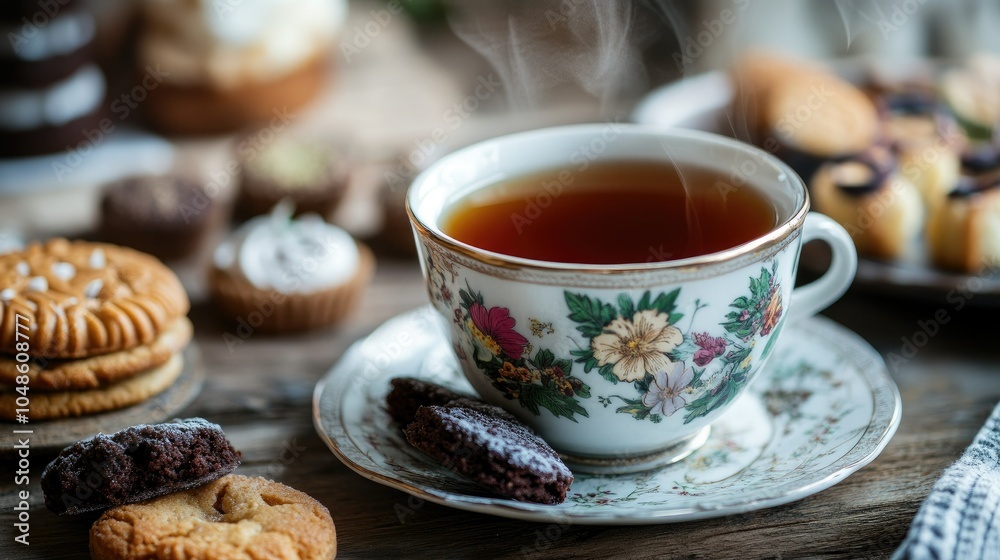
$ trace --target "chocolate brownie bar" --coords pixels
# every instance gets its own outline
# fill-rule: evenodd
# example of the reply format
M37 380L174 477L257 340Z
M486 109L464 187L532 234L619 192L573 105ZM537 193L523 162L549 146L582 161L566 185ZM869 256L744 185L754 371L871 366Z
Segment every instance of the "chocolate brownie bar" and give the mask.
M42 471L41 482L47 508L58 514L76 514L144 500L154 497L199 486L231 472L240 464L241 454L229 442L219 426L199 417L165 424L132 426L112 435L100 434L67 447Z
M472 408L454 405L450 406L423 406L417 410L414 421L407 426L404 432L409 443L445 466L501 496L519 501L546 504L562 504L574 477L552 448L522 424Z
M386 397L387 408L391 417L403 428L413 420L420 406L441 406L460 399L474 399L469 395L456 392L441 385L410 377L398 377L391 380L392 390Z

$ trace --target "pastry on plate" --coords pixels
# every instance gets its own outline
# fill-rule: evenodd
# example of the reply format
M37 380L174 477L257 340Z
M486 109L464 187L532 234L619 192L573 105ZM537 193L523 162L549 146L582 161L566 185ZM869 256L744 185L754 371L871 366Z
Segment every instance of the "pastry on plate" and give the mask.
M876 107L870 98L852 84L832 74L818 73L805 76L792 76L780 78L770 88L764 111L769 133L761 145L783 159L807 181L819 165L828 160L846 158L861 153L877 141L880 124Z
M181 374L185 365L182 352L192 337L191 325L185 316L190 305L187 296L175 274L154 257L116 245L56 239L28 245L25 249L0 255L0 367L0 418L14 421L19 388L26 383L31 389L31 420L53 419L105 412L141 402L167 389ZM15 358L21 351L33 358L26 363ZM27 327L27 339L18 336Z
M993 54L981 53L972 56L964 67L953 68L942 75L940 82L940 89L945 100L970 137L976 140L988 140L994 137L996 124L1000 119L1000 57Z
M47 508L58 514L76 514L144 500L202 485L230 473L240 464L241 454L231 444L219 426L199 417L162 424L132 426L110 435L100 434L66 447L42 472L41 482Z
M195 252L214 226L221 221L221 205L195 182L174 176L138 176L121 180L105 187L101 204L101 215L99 229L102 237L108 242L128 246L166 260L183 258Z
M207 134L236 130L248 124L270 122L275 126L286 127L299 108L313 99L325 84L337 33L346 16L345 0L256 0L252 2L222 2L211 0L142 0L142 26L138 36L137 66L141 75L162 67L162 81L151 89L142 109L148 121L161 131L177 134Z
M116 507L104 512L90 530L90 554L94 560L124 560L143 558L205 559L331 560L335 557L337 540L334 523L327 508L307 494L279 483L262 478L230 474L200 487L159 497L145 502Z
M731 121L737 138L761 145L767 140L771 131L771 124L767 117L767 110L773 86L786 80L806 79L825 72L814 63L792 59L784 55L765 51L752 51L741 56L730 69L730 79L733 85L734 93L730 109L732 116Z
M931 208L942 200L957 181L960 173L960 156L968 141L955 121L945 110L933 95L923 91L902 91L887 93L878 98L883 118L883 140L896 151L900 173L912 182L920 191L927 208Z
M241 185L236 208L237 216L244 219L268 213L283 199L291 200L298 214L314 213L328 219L344 195L349 177L349 164L346 149L334 143L303 138L282 137L257 149L244 149L239 153Z
M830 216L849 232L861 255L881 259L893 259L899 257L919 234L923 223L924 209L919 191L909 180L900 174L895 161L887 149L874 147L860 155L824 164L816 173L811 184L812 197L816 210Z
M294 207L287 201L275 207L271 214L256 217L245 223L216 249L209 280L213 298L227 318L264 332L282 332L299 331L334 324L349 315L357 306L374 270L374 258L366 247L358 243L345 231L326 222L316 214L293 218Z
M931 259L934 265L941 268L972 274L981 274L1000 266L1000 175L990 174L978 177L963 176L941 205L934 209L927 223L926 239Z

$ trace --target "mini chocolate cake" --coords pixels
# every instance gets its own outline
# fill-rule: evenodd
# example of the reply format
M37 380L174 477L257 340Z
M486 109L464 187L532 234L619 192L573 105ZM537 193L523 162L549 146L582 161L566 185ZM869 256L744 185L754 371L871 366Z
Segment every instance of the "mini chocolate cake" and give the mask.
M467 400L476 401L473 397L453 391L443 386L411 377L397 377L390 381L393 388L386 397L387 409L390 415L400 426L404 427L414 420L417 410L422 406L442 406L458 400Z
M206 194L200 186L181 178L168 176L140 176L126 179L109 185L105 190L101 206L100 233L105 240L112 243L128 246L164 259L175 259L184 257L194 252L215 223L219 208L214 199Z
M418 409L415 419L404 431L409 443L453 471L458 473L501 496L519 501L546 504L562 503L573 480L572 474L552 448L523 425L471 408L460 406L426 406Z
M283 199L291 199L294 204L297 216L308 213L315 213L328 218L340 201L347 186L346 150L329 143L284 138L277 140L259 150L241 151L241 186L236 209L237 218L244 219L268 213Z
M41 482L47 508L58 514L76 514L144 500L158 496L199 486L231 472L240 464L241 454L229 442L219 426L199 417L165 424L132 426L112 435L100 434L67 447L42 471Z
M25 0L0 3L0 27L4 28L4 41L0 42L0 157L20 157L60 151L72 148L88 149L111 131L102 127L106 89L105 77L93 60L92 44L95 36L95 23L92 14L77 0L61 1L56 4Z

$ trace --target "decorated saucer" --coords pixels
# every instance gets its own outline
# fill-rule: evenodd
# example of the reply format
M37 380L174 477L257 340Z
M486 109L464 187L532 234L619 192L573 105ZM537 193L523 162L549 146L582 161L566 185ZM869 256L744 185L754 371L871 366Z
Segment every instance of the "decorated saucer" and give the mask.
M713 424L706 442L683 461L645 473L577 474L564 503L553 507L498 498L435 463L408 444L385 410L384 400L394 376L414 376L472 393L459 367L438 316L429 306L398 315L352 346L317 385L314 395L314 426L341 462L366 478L441 505L522 520L599 525L624 525L680 522L746 512L792 502L827 489L874 460L895 433L901 417L900 395L880 356L860 337L826 318L809 318L786 330L767 367L725 415Z

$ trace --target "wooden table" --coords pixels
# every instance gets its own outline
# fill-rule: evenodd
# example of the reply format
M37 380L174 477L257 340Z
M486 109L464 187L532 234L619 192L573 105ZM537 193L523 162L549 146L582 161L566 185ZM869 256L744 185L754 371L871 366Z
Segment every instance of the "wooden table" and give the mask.
M183 415L205 417L220 424L245 457L238 473L271 477L315 496L329 508L337 525L340 558L599 558L612 556L634 558L885 558L897 547L919 505L943 470L969 443L1000 396L995 319L996 309L955 308L850 294L826 313L863 336L884 353L901 351L903 337L909 337L943 308L950 318L910 362L892 372L903 395L903 421L894 439L873 463L827 491L792 504L732 517L673 525L633 527L565 527L516 521L470 513L422 502L358 476L338 462L313 431L311 401L314 385L350 344L392 316L427 302L416 262L384 259L356 317L340 328L303 336L273 337L255 336L230 354L222 338L225 327L206 303L197 303L191 315L208 372L205 388ZM440 109L453 103L442 91L461 96L490 68L471 68L467 61L447 59L436 68L461 67L459 85L448 87L423 65L414 63L405 25L388 25L378 43L357 64L345 65L328 121L312 117L311 122L335 130L361 131L372 137L361 144L387 146L390 133L410 141L439 125ZM0 453L4 476L0 481L1 559L85 558L91 516L60 519L42 507L38 476L53 454L33 453L30 547L13 543L13 457ZM0 200L0 226L18 227L33 237L70 233L93 224L97 198L90 190ZM453 135L455 144L522 126L503 113L480 112ZM562 109L522 119L535 128L548 123L595 119L561 102ZM413 87L426 82L424 104L414 103ZM429 116L429 120L387 112L394 107ZM13 442L5 424L0 449L8 453ZM204 290L193 285L192 294L197 300ZM386 82L386 76L395 76L401 87ZM356 10L361 25L368 12ZM448 43L438 51L458 52ZM203 146L195 145L190 151L205 153Z
M202 416L220 424L245 457L238 473L271 477L308 493L328 506L337 525L339 558L598 558L615 556L633 558L782 558L820 556L827 558L885 558L897 547L918 507L941 472L967 446L1000 396L994 330L987 327L996 310L945 308L951 318L909 363L892 372L903 394L903 422L891 443L873 463L827 491L792 504L733 517L671 525L635 527L567 527L516 521L460 511L420 501L360 477L338 462L313 430L311 400L314 385L349 344L391 316L426 302L416 262L384 260L356 318L341 328L297 337L253 337L231 354L221 338L225 328L206 304L197 305L191 314L209 375L202 393L183 415ZM88 529L95 516L61 519L44 509L36 476L51 456L33 455L30 547L13 543L9 525L13 506L11 476L5 476L0 487L0 508L5 522L0 558L86 558ZM919 330L918 322L933 318L939 307L851 294L828 311L828 315L858 332L884 353L899 352L904 338ZM11 456L3 455L4 473L13 472ZM3 435L4 448L9 450L9 435Z

